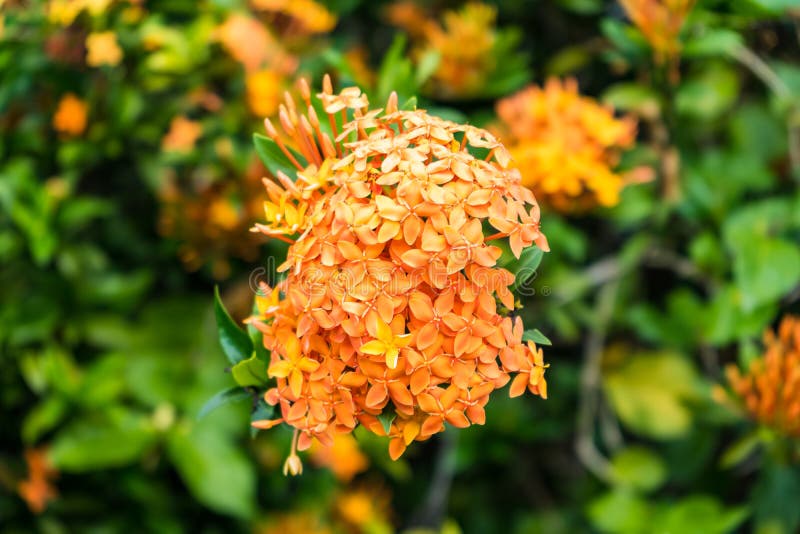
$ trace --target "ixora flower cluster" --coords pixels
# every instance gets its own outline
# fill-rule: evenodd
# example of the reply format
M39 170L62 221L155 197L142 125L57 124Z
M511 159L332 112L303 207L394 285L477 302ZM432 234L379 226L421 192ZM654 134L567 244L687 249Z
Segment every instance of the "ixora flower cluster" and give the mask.
M258 313L248 321L262 332L265 347L272 352L268 373L277 383L265 393L266 403L280 406L280 418L252 423L263 430L285 422L295 428L292 450L283 470L297 475L303 468L296 451L308 448L314 439L329 447L336 433L349 433L359 424L378 435L390 436L389 455L396 460L411 442L424 440L443 430L446 422L460 428L483 423L490 393L512 380L511 397L528 391L546 398L543 355L532 342L524 343L522 319L510 315L516 304L509 288L516 277L496 264L502 250L491 242L505 238L516 257L533 244L547 251L547 240L539 230L540 212L533 194L525 188L504 147L488 131L435 118L422 110L400 111L394 93L383 109L370 110L367 97L355 86L334 94L327 76L319 99L329 118L325 127L319 122L306 82L299 83L307 114L301 114L289 96L280 112L281 136L267 119L266 132L297 169L296 181L277 171L277 181L264 179L269 199L265 204L266 222L255 226L255 231L291 242L285 262L278 269L287 275L274 289L266 288L256 302ZM301 154L287 148L289 141ZM299 164L300 154L309 164Z
M611 109L602 106L592 99L579 94L575 79L560 80L553 78L542 88L532 86L497 102L497 112L501 122L498 129L506 140L511 154L521 171L524 184L533 189L545 205L564 211L589 208L597 205L612 206L618 203L620 190L626 185L626 178L613 170L622 151L633 146L636 134L636 122L630 118L616 119Z
M788 316L782 320L777 332L767 331L764 336L766 350L763 356L753 361L748 371L743 375L735 365L727 368L728 379L734 392L742 401L747 412L760 423L785 435L800 438L800 318Z

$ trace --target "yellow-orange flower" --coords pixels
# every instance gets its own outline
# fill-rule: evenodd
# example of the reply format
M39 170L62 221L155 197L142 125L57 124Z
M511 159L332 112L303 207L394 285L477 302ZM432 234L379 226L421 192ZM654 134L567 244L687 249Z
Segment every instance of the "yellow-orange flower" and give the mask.
M331 31L335 26L337 22L337 17L321 4L313 0L251 0L252 6L256 9L280 14L295 20L302 26L302 30L307 33L323 33Z
M418 61L427 54L436 53L440 56L439 64L430 81L430 91L440 98L467 98L477 96L485 86L496 66L497 59L494 50L498 35L495 27L496 17L496 8L490 5L477 2L470 2L458 10L447 11L443 14L441 23L425 19L419 9L403 3L389 10L390 20L408 31L414 38L415 43L414 56Z
M333 530L315 513L309 510L298 510L295 511L270 517L270 519L263 524L256 527L254 531L258 534L332 534Z
M326 467L332 471L338 480L345 482L351 481L355 475L367 469L369 462L367 458L361 451L355 438L350 434L338 434L334 437L333 444L329 447L325 447L315 442L310 449L311 459L315 465Z
M372 485L365 485L344 492L336 497L335 504L335 510L337 518L348 527L354 528L356 532L392 532L389 520L391 497L385 489L380 486Z
M632 21L644 35L653 49L657 62L674 61L680 53L681 45L679 34L686 18L696 0L619 0L621 4Z
M358 423L377 434L390 436L389 454L396 460L411 442L425 440L444 429L445 421L460 428L483 423L490 394L518 373L522 388L542 396L545 392L542 355L532 344L522 344L523 322L502 310L515 309L514 297L509 290L515 275L495 266L502 251L491 242L506 239L517 257L533 243L547 251L547 241L539 229L539 209L533 194L522 185L519 170L509 166L510 156L493 135L483 129L439 119L422 110L400 111L394 94L383 109L370 110L367 97L355 86L334 94L327 76L318 98L329 117L323 132L306 83L299 84L306 114L289 98L279 113L283 136L266 120L267 133L297 168L296 181L278 171L276 181L267 180L266 220L252 230L291 242L286 260L279 268L287 277L278 285L279 301L268 287L251 323L263 333L264 346L272 352L269 374L277 384L266 392L265 401L280 408L280 418L253 423L261 429L285 422L296 429L290 458L316 440L323 446L333 446L335 434L351 432ZM472 149L485 150L485 159L475 158ZM483 223L497 232L484 238Z
M38 514L44 511L49 501L55 498L58 494L51 481L57 475L57 471L51 467L46 455L46 451L42 449L25 449L25 458L28 468L28 478L20 482L17 489L19 494L27 503L31 511Z
M184 116L177 116L171 121L169 130L162 139L162 150L169 151L187 153L194 149L197 140L202 134L202 126L199 122L191 120Z
M614 171L622 150L631 147L635 141L636 125L632 118L616 119L611 109L602 106L592 99L579 94L576 81L572 79L563 80L549 79L543 89L534 85L498 102L497 113L501 122L498 128L516 164L520 167L523 183L534 191L543 203L564 211L591 207L596 204L612 206L618 203L620 191L626 184L626 178Z
M86 61L89 66L97 67L105 65L112 66L119 64L123 56L123 52L118 43L116 35L113 31L90 33L86 39L87 57Z
M800 318L788 316L781 321L777 333L768 330L764 335L765 352L763 356L753 361L746 373L742 373L736 366L732 365L726 369L729 382L733 390L741 400L746 410L754 420L787 436L800 438Z
M263 69L251 73L247 75L246 80L247 102L250 109L253 114L259 117L264 117L272 115L276 113L281 102L284 88L284 77L279 73L270 69Z
M87 113L88 108L85 102L72 93L68 93L62 97L53 116L52 122L54 129L60 133L72 136L78 136L84 132L87 124Z
M252 16L240 13L233 13L216 29L215 37L232 58L242 64L246 72L250 73L267 68L285 75L294 71L297 65L297 60L285 51L283 47L260 21Z

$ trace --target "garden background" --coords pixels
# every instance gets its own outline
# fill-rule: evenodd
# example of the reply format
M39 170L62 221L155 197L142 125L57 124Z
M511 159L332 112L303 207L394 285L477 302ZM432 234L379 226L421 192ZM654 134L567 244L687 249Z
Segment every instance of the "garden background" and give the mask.
M789 317L800 309L800 8L795 0L515 0L487 3L333 0L0 0L0 532L428 532L791 533L800 530L800 326ZM250 382L227 370L214 316L214 285L236 322L249 315L258 281L275 279L275 259L286 254L285 244L248 231L263 215L265 169L252 142L302 75L318 91L327 72L337 88L359 85L377 107L395 90L401 102L454 121L486 127L505 143L542 206L541 227L551 247L504 264L513 273L527 273L517 288L526 328L537 328L547 364L548 398L493 394L484 425L449 431L411 446L398 462L388 458L387 439L361 431L304 454L304 475L287 478L280 472L292 435L285 427L254 433L249 427L252 403L239 399L202 414L215 392Z

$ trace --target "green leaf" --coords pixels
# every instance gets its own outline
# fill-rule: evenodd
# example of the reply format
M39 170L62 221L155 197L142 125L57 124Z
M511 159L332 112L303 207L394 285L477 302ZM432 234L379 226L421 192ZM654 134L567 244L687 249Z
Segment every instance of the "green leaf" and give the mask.
M749 515L748 508L742 507L724 508L716 497L700 495L693 495L677 502L668 504L653 522L659 525L659 532L670 533L674 532L684 534L722 534L733 532Z
M34 444L42 435L50 430L61 421L67 412L67 404L64 399L58 396L48 397L29 411L24 420L22 428L22 437L26 444Z
M682 55L686 57L726 56L735 52L738 47L742 46L743 42L741 35L734 31L727 29L718 28L716 29L708 29L703 33L699 35L690 37L683 48Z
M241 361L232 367L231 372L236 383L241 387L256 386L264 386L267 382L267 363L254 354L246 360Z
M214 307L220 343L226 356L231 364L236 364L249 358L253 352L253 345L251 340L247 333L236 325L224 306L221 300L218 287L215 287L215 294Z
M722 63L711 63L698 73L687 78L678 88L675 98L675 104L677 111L681 114L702 120L708 120L716 118L729 109L735 102L739 94L740 84L737 73L733 68Z
M436 71L439 66L441 59L441 54L433 48L427 51L420 57L416 67L415 82L417 86L422 86Z
M271 174L276 175L279 170L289 177L293 179L296 175L297 169L272 139L261 134L255 133L253 139L256 151L263 164L265 165ZM302 157L292 151L292 155L302 164ZM292 149L287 147L288 151Z
M685 435L690 429L692 422L692 412L685 402L696 396L699 378L694 368L687 359L678 354L670 352L639 352L627 356L623 364L606 372L604 376L604 387L612 406L622 422L633 431L639 434L656 439L674 439Z
M514 290L522 286L535 275L544 255L544 251L537 246L532 246L523 250L518 261L510 265L510 270L515 276Z
M191 428L180 428L169 435L167 450L171 461L195 498L210 508L218 512L244 518L252 517L255 506L256 471L240 446L228 440L212 427L195 426Z
M776 301L793 289L800 281L800 251L796 243L778 239L756 238L740 248L734 259L734 272L736 284L742 294L742 305L746 311L752 311L760 305Z
M522 342L532 341L538 345L552 346L552 342L541 332L537 329L530 329L523 332Z
M648 502L633 492L623 488L618 488L592 501L587 510L589 518L592 524L598 531L606 533L638 533L650 531L650 518L652 514L652 509Z
M417 96L412 96L402 105L400 109L406 111L413 111L417 109L418 101Z
M647 492L655 490L663 484L667 475L667 467L661 457L645 447L633 446L621 451L614 456L611 463L611 475L617 485Z
M634 111L646 117L658 117L660 113L661 103L657 92L651 87L642 84L630 82L614 84L606 90L602 97L603 102L612 106L617 109L625 111Z
M50 458L54 466L63 471L79 472L123 466L135 462L155 441L156 435L143 418L131 417L129 421L117 423L80 421L66 428L57 435L50 449Z
M751 432L740 438L726 449L723 453L720 459L720 466L727 469L734 467L752 455L762 442L761 434L757 430Z
M389 434L391 427L392 423L396 417L396 413L393 407L387 407L377 417L387 435Z
M197 418L199 420L203 418L217 408L226 404L239 401L248 398L252 398L252 395L247 391L240 387L232 387L219 392L210 398L202 407L198 413Z

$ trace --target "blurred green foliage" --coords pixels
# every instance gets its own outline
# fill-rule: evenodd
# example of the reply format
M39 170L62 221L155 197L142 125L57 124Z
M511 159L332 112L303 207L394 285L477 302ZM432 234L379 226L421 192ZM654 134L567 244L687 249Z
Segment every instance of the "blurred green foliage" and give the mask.
M497 2L499 63L479 94L445 99L431 85L443 56L415 53L414 40L388 24L389 2L324 1L339 22L334 30L320 35L293 33L285 14L264 13L242 0L88 2L69 23L57 22L54 10L71 2L0 1L0 404L0 525L4 532L294 532L385 532L423 526L443 532L790 533L800 529L800 454L797 443L762 427L712 395L727 363L747 364L761 354L760 334L782 315L800 310L800 7L795 0L698 0L682 28L678 76L655 60L648 40L615 2L581 0ZM580 214L559 214L544 208L542 220L552 251L508 268L538 267L521 313L533 339L546 346L550 399L509 399L501 394L487 408L487 424L412 449L398 462L390 462L383 439L356 432L371 467L349 484L310 464L302 478L289 480L279 470L291 436L279 428L250 437L249 418L264 419L267 406L250 393L265 379L263 355L247 336L226 327L220 347L216 323L234 325L251 310L251 270L281 250L280 244L244 244L253 256L207 244L233 241L190 220L190 232L165 235L158 225L171 179L185 195L223 195L247 227L245 176L257 153L269 163L269 146L252 137L261 117L248 108L247 72L215 36L230 15L244 13L258 22L298 60L295 70L314 80L331 71L341 86L358 81L377 102L392 91L444 116L480 124L493 123L495 99L551 75L577 77L582 91L639 119L639 145L624 157L623 166L647 165L656 169L656 180L626 187L617 206ZM60 475L48 480L57 493L41 511L20 496L29 470L23 451L42 450ZM124 55L117 65L88 66L84 46L88 33L112 31ZM72 93L87 105L86 127L74 135L58 131L53 118L65 94ZM392 502L359 523L347 519L346 496L359 489ZM185 150L168 150L164 140L176 117L187 117L203 131ZM224 272L223 296L233 320L210 297L218 272ZM188 245L199 260L189 273L178 257ZM431 509L431 489L447 492L445 509ZM438 17L458 2L434 2L425 16Z

